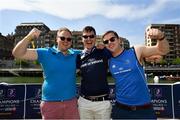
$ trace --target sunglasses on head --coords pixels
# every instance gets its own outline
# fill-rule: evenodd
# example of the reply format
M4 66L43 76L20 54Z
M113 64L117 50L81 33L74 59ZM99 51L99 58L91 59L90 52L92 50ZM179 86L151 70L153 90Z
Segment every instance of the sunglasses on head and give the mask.
M108 40L104 40L103 43L105 44L109 44L109 40L110 42L114 42L116 38L117 37L112 37Z
M63 41L65 41L65 39L69 42L71 42L72 39L69 37L67 37L67 38L63 36L59 36L59 38Z
M88 35L90 36L86 35L81 36L85 39L87 39L89 37L90 38L94 38L96 36L94 35Z

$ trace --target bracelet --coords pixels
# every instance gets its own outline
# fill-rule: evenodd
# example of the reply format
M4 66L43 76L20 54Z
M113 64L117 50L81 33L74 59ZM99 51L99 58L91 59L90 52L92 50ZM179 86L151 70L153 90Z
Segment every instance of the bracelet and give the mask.
M165 34L162 38L161 38L157 40L161 41L165 39Z
M25 36L25 39L29 40L27 41L32 41L34 39L30 36Z

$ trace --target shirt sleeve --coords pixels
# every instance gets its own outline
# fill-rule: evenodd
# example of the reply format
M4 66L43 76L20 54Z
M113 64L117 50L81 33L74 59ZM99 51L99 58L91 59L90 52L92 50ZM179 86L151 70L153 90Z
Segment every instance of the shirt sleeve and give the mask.
M106 48L102 49L104 50L103 54L104 52L104 56L106 56L109 60L112 56L112 55L110 51Z
M38 62L42 63L43 59L45 59L45 53L47 52L44 52L48 50L44 48L37 48L36 51L37 49L38 59L37 58Z

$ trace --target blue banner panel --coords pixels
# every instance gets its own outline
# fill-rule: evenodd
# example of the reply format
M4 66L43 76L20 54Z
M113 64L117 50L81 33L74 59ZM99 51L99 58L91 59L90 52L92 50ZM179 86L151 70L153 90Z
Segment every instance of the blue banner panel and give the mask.
M172 101L172 85L170 84L159 84L155 85L155 84L153 85L148 85L148 87L149 87L152 98L152 101L151 101L153 105L153 107L157 116L157 117L164 118L173 118L173 114Z
M8 119L6 118L11 119L9 118L18 119L23 119L24 117L24 105L25 89L25 85L12 85L4 84L0 84L0 119Z
M174 114L176 119L180 119L180 92L179 94L180 90L180 83L178 83L176 84L173 85L173 90L174 104Z
M28 119L41 119L40 106L41 98L41 94L42 90L41 89L41 85L26 85L26 113L25 118Z

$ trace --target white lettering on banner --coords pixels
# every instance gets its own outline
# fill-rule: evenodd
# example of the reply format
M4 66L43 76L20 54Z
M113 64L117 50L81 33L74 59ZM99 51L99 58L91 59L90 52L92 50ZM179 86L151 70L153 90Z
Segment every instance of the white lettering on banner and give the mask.
M114 75L122 73L131 71L131 69L126 69L128 70L123 70L113 73Z
M101 60L97 60L87 63L81 65L81 68L92 65L99 63L102 63L103 62L102 58Z
M163 111L166 109L163 107L153 107L154 110Z
M7 107L9 108L5 108L4 111L15 111L17 109L14 107L10 108L12 107Z
M154 103L163 104L167 104L167 100L166 100L156 99L158 100L153 100L150 102Z
M30 103L40 103L42 101L40 100L30 100Z
M19 101L21 100L2 100L1 99L0 104L12 104L16 103L16 104L21 102Z

